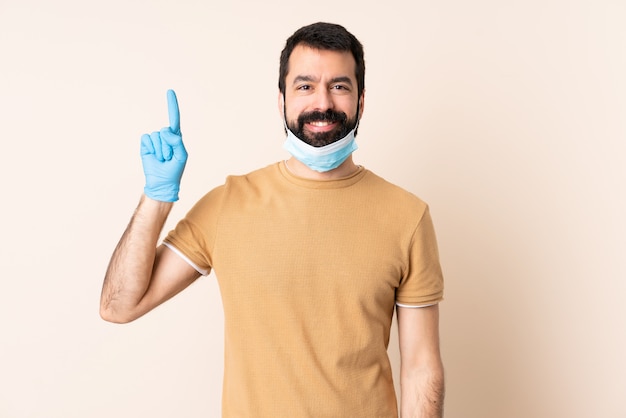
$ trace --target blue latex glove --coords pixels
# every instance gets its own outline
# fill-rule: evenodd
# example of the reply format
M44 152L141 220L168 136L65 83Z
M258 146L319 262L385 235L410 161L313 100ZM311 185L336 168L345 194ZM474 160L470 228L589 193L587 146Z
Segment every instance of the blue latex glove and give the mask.
M169 121L169 126L150 134L144 134L141 138L141 156L146 183L144 189L145 195L154 200L169 202L177 201L180 183L188 155L183 143L180 128L180 115L176 95L173 90L168 90L167 94Z

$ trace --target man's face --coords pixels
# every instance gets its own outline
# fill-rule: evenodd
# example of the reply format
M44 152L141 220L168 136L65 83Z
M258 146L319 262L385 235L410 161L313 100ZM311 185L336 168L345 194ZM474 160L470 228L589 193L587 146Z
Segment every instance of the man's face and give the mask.
M312 146L319 147L332 143L342 138L355 127L358 119L357 111L361 112L362 106L358 106L358 92L355 74L355 61L350 52L343 52L315 49L298 44L294 49L289 59L289 69L285 81L285 115L288 128L299 138Z

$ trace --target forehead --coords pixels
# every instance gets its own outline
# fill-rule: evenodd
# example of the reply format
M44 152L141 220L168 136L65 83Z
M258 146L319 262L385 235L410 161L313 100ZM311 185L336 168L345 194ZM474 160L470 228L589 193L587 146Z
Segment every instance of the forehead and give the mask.
M356 81L356 63L350 51L338 51L318 49L303 45L297 45L293 50L289 59L288 71L286 75L287 81L292 80L296 77L305 75L317 78L331 77L332 78L341 76L350 78Z

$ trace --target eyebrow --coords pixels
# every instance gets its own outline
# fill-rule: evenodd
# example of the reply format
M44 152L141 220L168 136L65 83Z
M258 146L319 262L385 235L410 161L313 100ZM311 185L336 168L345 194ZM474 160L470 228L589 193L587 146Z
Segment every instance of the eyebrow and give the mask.
M313 82L318 81L318 79L312 76L308 75L299 75L294 78L294 79L292 84L296 84L300 82ZM334 78L329 81L332 83L346 83L350 85L351 86L353 85L352 81L350 77L344 76L340 76Z

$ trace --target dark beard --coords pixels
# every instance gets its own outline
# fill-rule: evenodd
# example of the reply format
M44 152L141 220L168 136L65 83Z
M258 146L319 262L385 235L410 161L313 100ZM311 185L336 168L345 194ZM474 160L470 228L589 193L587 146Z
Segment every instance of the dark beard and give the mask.
M292 124L288 123L288 127L294 134L297 137L304 142L314 147L320 147L331 144L345 137L356 125L356 118L350 121L344 112L336 112L329 108L326 112L315 111L301 114L298 118L296 127ZM305 133L304 126L307 123L316 121L339 122L338 127L332 131L313 133Z

